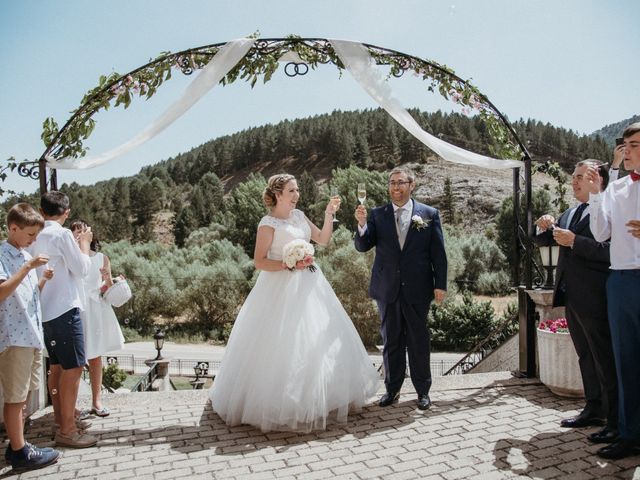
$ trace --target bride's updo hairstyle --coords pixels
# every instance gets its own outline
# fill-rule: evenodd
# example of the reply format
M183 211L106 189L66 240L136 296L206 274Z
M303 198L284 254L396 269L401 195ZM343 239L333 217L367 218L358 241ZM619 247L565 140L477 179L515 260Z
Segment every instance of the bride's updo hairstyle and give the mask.
M290 181L295 179L294 175L286 174L277 174L272 176L268 179L268 183L263 193L263 202L267 208L271 209L275 207L277 202L276 193L282 193L286 184Z

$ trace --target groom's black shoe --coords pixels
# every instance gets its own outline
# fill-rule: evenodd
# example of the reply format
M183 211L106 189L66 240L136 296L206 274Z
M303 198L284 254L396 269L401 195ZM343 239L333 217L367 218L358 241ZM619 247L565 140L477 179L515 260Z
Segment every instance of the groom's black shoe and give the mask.
M594 443L611 443L617 440L618 434L617 430L606 425L603 429L597 432L593 433L588 436L588 440Z
M599 457L607 459L620 459L640 453L640 449L636 443L632 441L623 439L620 439L615 442L600 449L596 452Z
M399 392L388 392L383 395L379 401L379 406L381 407L385 407L391 405L399 400L399 396L400 396Z
M583 410L578 416L571 418L562 420L560 424L561 427L570 428L581 428L589 426L600 426L604 425L605 421L604 419L585 410Z
M430 408L431 404L430 398L428 394L422 394L418 396L418 408L421 410L425 410Z

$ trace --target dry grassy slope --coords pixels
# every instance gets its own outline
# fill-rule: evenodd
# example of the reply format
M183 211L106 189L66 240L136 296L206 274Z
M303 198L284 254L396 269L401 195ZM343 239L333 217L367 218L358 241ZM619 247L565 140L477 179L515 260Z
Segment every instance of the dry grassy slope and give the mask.
M447 162L436 158L424 164L413 166L419 179L417 190L415 195L417 199L440 209L444 201L444 184L447 177L451 180L458 222L467 230L476 232L483 231L487 224L492 222L504 199L513 194L513 170L492 170ZM543 188L546 183L553 190L555 180L545 174L536 173L533 178L533 190ZM524 188L523 180L520 188ZM554 198L553 192L549 191Z

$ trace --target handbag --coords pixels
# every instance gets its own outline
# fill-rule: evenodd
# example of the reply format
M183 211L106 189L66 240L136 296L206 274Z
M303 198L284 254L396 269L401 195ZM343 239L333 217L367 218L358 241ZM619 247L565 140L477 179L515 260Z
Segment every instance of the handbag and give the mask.
M125 304L133 296L128 282L121 274L119 277L113 279L113 284L103 294L103 298L111 305L115 307L119 307Z

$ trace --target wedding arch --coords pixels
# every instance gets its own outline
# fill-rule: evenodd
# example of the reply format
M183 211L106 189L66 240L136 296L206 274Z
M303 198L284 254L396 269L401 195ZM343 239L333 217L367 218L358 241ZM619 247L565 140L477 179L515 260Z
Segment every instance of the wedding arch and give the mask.
M446 161L495 169L513 169L514 230L516 242L516 259L512 274L515 284L530 289L533 283L532 234L531 184L532 166L531 156L507 119L477 87L456 75L452 69L442 64L371 44L343 40L290 36L283 38L245 38L187 49L176 53L164 52L149 62L125 74L113 73L101 76L98 85L87 92L78 107L61 128L53 118L47 118L43 124L42 139L46 148L37 161L17 163L18 174L39 180L41 192L57 188L57 170L91 168L108 162L144 143L165 129L216 85L226 85L243 79L253 86L259 79L266 83L283 64L285 74L291 77L304 75L322 65L333 65L341 72L347 70L369 95L411 134ZM423 130L394 96L387 77L401 77L409 72L427 82L427 89L462 106L463 112L476 114L482 119L494 144L490 146L493 157L477 154L451 144ZM100 155L88 157L84 142L97 126L93 117L98 111L121 107L127 108L136 99L152 97L174 72L190 75L199 72L183 94L165 112L131 140ZM525 332L526 365L523 370L535 374L535 328L532 308L527 308L526 319L521 325ZM521 180L524 185L525 219L520 216ZM524 251L524 274L521 280L519 252ZM389 73L383 74L379 66L387 67Z

